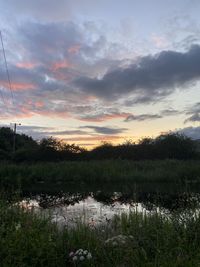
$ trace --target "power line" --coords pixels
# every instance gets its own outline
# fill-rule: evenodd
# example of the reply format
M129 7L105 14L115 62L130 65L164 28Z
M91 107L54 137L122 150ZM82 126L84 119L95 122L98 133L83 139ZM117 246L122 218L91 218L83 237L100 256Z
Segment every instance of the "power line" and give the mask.
M2 47L4 59L6 70L8 82L11 95L13 104L14 102L13 92L12 90L11 81L9 73L8 66L7 62L6 55L4 47L3 39L1 31L0 32L0 36Z
M6 107L7 109L7 105L5 99L3 95L2 88L0 88L0 94L2 101ZM0 33L1 35L1 30Z
M3 95L2 90L0 90L0 94L2 101L6 107L7 109L7 105L5 99Z

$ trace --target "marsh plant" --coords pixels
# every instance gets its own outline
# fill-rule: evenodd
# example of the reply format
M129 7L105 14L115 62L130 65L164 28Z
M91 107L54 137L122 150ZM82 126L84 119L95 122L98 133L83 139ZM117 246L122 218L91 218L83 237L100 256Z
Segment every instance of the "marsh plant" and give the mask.
M32 210L25 211L24 208L2 201L0 203L0 262L2 267L19 267L23 266L32 267L38 267L48 266L52 267L81 266L105 267L110 266L116 267L123 266L154 267L152 266L167 267L171 266L178 267L184 266L188 267L199 266L200 260L200 216L198 211L172 212L169 217L164 214L152 212L147 215L137 212L133 212L128 215L123 214L119 216L114 217L110 223L97 227L90 227L81 222L75 227L71 228L65 227L60 230L55 223L51 223L49 218L44 218L34 214Z
M89 187L103 188L107 189L109 185L114 191L113 187L119 185L120 188L133 186L135 184L142 184L146 183L153 184L167 184L180 187L180 185L196 185L200 184L200 165L198 160L194 161L180 161L176 160L154 161L146 161L136 162L129 160L119 160L88 161L70 162L47 163L25 164L18 164L0 163L0 188L9 191L14 190L19 190L30 193L35 192L58 192L62 190L68 192L69 190L86 191Z

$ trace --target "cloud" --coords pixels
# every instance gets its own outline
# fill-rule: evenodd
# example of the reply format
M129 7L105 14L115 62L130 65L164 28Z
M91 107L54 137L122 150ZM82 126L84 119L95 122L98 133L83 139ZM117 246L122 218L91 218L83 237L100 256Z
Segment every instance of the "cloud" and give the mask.
M125 118L130 115L130 113L122 112L104 112L102 113L92 114L82 115L84 116L80 116L76 119L82 120L80 121L95 122L101 122L113 119Z
M80 77L74 81L74 85L86 93L91 94L104 99L111 99L134 93L138 102L142 102L147 99L152 101L156 98L162 98L174 92L175 88L188 85L190 83L196 81L200 78L200 45L193 45L187 52L165 51L153 56L146 56L139 59L137 63L134 63L124 68L120 67L108 72L101 78Z
M30 17L41 20L52 21L52 20L56 21L65 20L69 18L70 14L70 5L67 3L70 1L64 0L59 0L58 2L53 0L36 0L32 1L22 0L2 0L0 5L2 9L3 11L3 9L8 12L14 16L17 14L18 16L23 17Z
M60 136L71 136L76 135L74 136L81 135L86 135L91 134L86 131L79 130L65 130L59 131L52 127L35 126L35 125L30 126L28 125L20 125L17 130L19 133L23 133L27 135L31 136L35 139L41 139L41 138L53 136L53 137Z
M51 131L53 129L52 127L48 127L32 125L21 125L17 127L17 133L21 134L25 134L32 137L33 138L37 140L38 139L40 139L48 136L46 134L47 131Z
M188 127L178 130L177 132L184 134L189 137L195 140L198 139L200 139L200 126L198 127Z
M143 121L148 120L159 119L163 117L161 115L153 114L142 114L140 115L130 115L124 120L125 122L136 121Z
M88 135L89 133L85 131L77 130L65 130L63 131L50 131L44 132L45 134L49 136L49 135L54 136L60 136L65 135L63 136L70 135Z
M137 121L141 121L152 120L159 119L170 116L174 116L180 114L184 113L183 112L178 110L172 109L163 109L165 110L161 110L158 114L146 114L134 115L132 114L126 117L126 120L125 118L124 122Z
M79 109L94 101L94 97L89 94L77 91L69 82L85 73L99 73L119 61L100 58L97 62L93 62L95 53L104 49L103 45L107 40L102 36L92 37L84 36L85 27L69 21L67 22L48 23L32 21L28 21L22 23L16 24L12 31L7 30L6 35L6 49L8 60L8 65L14 97L14 107L10 106L7 112L4 106L0 107L1 113L0 118L11 118L14 114L18 117L34 116L36 114L48 116L53 116L68 117L69 113L76 114ZM3 94L9 103L11 97L3 60L0 56L0 86ZM42 106L37 105L40 101L44 102ZM87 111L78 113L86 114ZM62 104L56 104L62 100Z
M106 58L104 51L113 45L102 35L97 33L89 37L85 32L87 27L70 21L53 23L30 21L26 23L19 23L8 35L6 50L8 55L9 70L14 94L14 106L7 109L0 105L0 119L10 119L14 115L19 118L30 117L36 115L66 118L70 117L81 121L94 122L101 122L114 119L141 120L156 119L167 115L163 114L144 114L136 116L129 112L123 112L121 109L123 105L128 106L138 103L144 103L155 102L173 92L175 87L197 79L200 73L199 62L200 47L196 45L184 53L169 51L164 51L157 55L141 57L130 64L130 60L119 60L116 53L116 59ZM9 102L9 90L5 70L2 66L0 70L0 84ZM108 110L106 106L115 107L117 98L121 101L117 109ZM167 111L172 115L173 111Z
M159 36L155 34L153 34L151 38L151 39L153 43L157 48L161 48L161 49L165 48L169 46L169 41L163 36Z
M21 125L17 127L17 132L21 134L25 134L29 136L30 136L36 140L39 140L43 138L47 138L51 136L58 138L58 137L67 142L84 142L83 146L84 144L85 146L85 142L96 141L112 141L121 139L124 137L116 135L117 134L121 133L127 130L126 128L113 128L109 127L87 126L83 126L78 128L80 129L68 130L64 130L60 131L55 129L57 128L50 127L31 125ZM95 133L87 132L89 131L79 130L82 129L89 129L94 130ZM88 146L94 144L91 144L87 143ZM11 125L6 127L11 127L12 129ZM5 126L7 125L3 125L1 127ZM94 134L97 133L99 134Z
M127 128L114 128L108 127L92 126L83 126L79 128L91 129L95 131L96 133L105 134L111 135L116 134L122 133L123 132L127 130Z
M191 122L200 122L200 113L195 113L184 121L186 122L184 123Z
M172 116L177 115L183 113L183 112L178 110L172 109L164 109L166 110L162 110L160 114L163 116Z
M185 121L185 123L190 122L200 122L200 103L196 103L195 105L188 110L187 110L186 114L189 115L190 115Z

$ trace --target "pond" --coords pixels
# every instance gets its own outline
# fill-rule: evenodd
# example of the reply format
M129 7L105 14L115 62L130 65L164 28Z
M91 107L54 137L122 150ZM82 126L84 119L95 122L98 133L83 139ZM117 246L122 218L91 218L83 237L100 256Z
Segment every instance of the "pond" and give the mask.
M99 190L95 192L84 192L80 193L60 192L56 194L42 194L26 197L18 204L25 209L30 210L44 216L50 216L52 222L56 223L60 226L74 226L81 222L83 222L89 226L94 227L100 224L109 224L112 218L116 215L120 215L123 213L129 214L131 212L138 212L147 215L150 213L161 213L167 215L179 211L183 212L186 210L195 210L199 209L200 199L200 193L196 192L181 192L179 193L175 192L171 193L147 192L104 192Z

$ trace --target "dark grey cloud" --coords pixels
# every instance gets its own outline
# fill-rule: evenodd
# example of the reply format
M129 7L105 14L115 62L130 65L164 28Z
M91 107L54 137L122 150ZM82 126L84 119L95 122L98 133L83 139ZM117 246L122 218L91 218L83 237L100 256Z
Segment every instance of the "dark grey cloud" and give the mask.
M117 111L108 111L105 109L106 110L102 112L98 112L94 113L92 112L89 114L82 115L76 118L82 121L95 122L100 122L112 119L123 118L127 118L127 116L131 115L130 113Z
M81 130L77 129L73 130L67 130L59 131L52 127L47 127L31 125L32 126L26 125L19 125L17 128L17 132L20 133L27 134L25 135L31 136L35 139L40 139L45 137L56 136L69 136L78 135L82 136L84 135L88 135L91 134L86 131ZM11 127L12 129L12 126L8 126Z
M191 114L195 112L200 112L200 102L195 103L192 107L191 107L187 110L187 114Z
M62 135L88 135L89 133L85 131L77 130L65 130L63 131L52 131L42 132L45 133L47 135L57 136L57 135L61 136Z
M184 112L178 110L172 109L164 109L166 110L162 110L160 114L163 116L173 116L178 115Z
M124 120L125 122L136 121L140 121L151 120L158 119L162 118L162 116L157 114L142 114L140 115L130 115Z
M198 127L188 127L178 130L177 132L184 134L189 137L195 140L198 139L200 139L200 126Z
M139 96L136 94L135 96L127 98L129 99L124 101L124 105L130 107L135 105L136 104L146 104L154 102L154 103L158 101L159 99L160 101L162 97L165 97L159 94L154 95L154 97L152 100L152 95L149 95Z
M120 96L134 93L136 97L137 102L152 99L165 97L174 91L176 87L186 86L191 82L197 81L200 77L200 45L193 45L187 52L165 51L153 56L148 56L142 57L135 63L125 68L118 68L105 74L101 79L86 77L81 77L75 80L74 83L79 89L96 96L107 99L113 99L113 97L120 97Z
M17 128L17 132L21 134L25 134L32 137L33 138L37 140L37 139L41 139L41 138L49 136L45 133L48 131L50 131L54 128L50 127L48 127L32 125L18 125ZM11 128L13 127L11 126L10 126Z
M195 113L189 117L185 120L185 123L190 122L200 122L200 113Z
M178 115L184 112L178 110L172 109L164 109L166 110L162 110L157 114L146 114L134 115L132 114L128 116L127 117L124 121L125 122L136 121L140 121L151 120L160 119L165 117Z
M187 109L186 113L189 117L185 120L185 123L190 122L200 122L200 102L198 103L197 103L192 107L188 110Z
M24 132L29 131L42 131L51 130L54 128L50 127L41 126L31 125L19 125L19 130Z
M93 126L83 126L79 128L87 129L91 129L95 131L96 133L105 134L111 135L116 134L122 133L128 129L126 128L113 128L109 127Z

